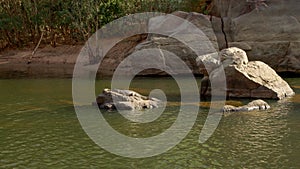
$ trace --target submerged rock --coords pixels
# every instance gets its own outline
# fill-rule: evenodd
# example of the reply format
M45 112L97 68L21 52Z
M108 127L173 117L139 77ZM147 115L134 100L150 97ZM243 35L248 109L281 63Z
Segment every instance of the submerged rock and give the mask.
M108 89L104 89L102 93L96 97L96 102L100 109L115 110L113 109L124 110L139 110L157 108L160 102L161 101L155 98L149 98L138 93L134 91L129 90L111 89L113 90Z
M201 96L211 96L211 89L209 85L211 81L215 84L222 84L225 80L227 87L222 86L218 86L219 88L213 90L220 91L226 90L227 97L250 98L282 99L286 97L292 96L295 94L287 82L282 79L271 67L264 63L260 61L252 61L248 62L247 54L242 50L235 47L222 50L219 54L222 66L218 67L210 73L209 77L205 77L201 83ZM226 79L224 79L224 75L222 69L224 69Z
M258 99L260 100L255 100L251 102L246 105L238 107L230 105L226 105L224 106L222 111L225 113L228 112L237 112L248 111L261 110L265 110L270 109L270 106L265 101Z

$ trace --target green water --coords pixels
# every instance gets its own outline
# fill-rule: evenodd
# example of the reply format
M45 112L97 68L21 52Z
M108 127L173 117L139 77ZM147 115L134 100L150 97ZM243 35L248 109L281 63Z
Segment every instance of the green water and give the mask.
M196 123L186 138L178 145L165 153L158 156L141 159L133 159L121 157L110 153L99 147L87 136L80 125L72 104L71 79L10 79L0 80L0 168L129 168L231 168L296 168L300 168L300 88L300 79L286 79L294 88L298 94L292 99L278 102L267 100L273 108L267 111L246 113L238 113L223 117L217 129L211 138L203 144L198 143L199 134L204 123L208 111L208 107L201 107L198 116ZM116 130L133 137L146 137L158 134L166 129L175 121L179 107L176 103L180 97L177 85L169 78L145 78L135 80L130 87L146 95L152 88L160 88L166 92L170 102L175 103L169 105L164 113L157 121L142 125L125 120L120 114L111 112L103 112L105 118ZM108 85L108 81L97 80L97 94ZM238 100L245 103L250 100Z

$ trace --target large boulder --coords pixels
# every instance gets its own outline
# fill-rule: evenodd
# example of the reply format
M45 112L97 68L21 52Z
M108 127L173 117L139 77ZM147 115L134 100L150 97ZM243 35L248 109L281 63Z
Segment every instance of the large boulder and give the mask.
M124 110L139 110L156 108L158 107L160 102L158 99L154 98L149 98L138 93L130 90L126 90L114 89L112 90L108 89L104 89L102 93L96 97L96 102L100 109L115 110L113 109Z
M215 84L223 84L223 67L225 72L226 80L226 89L221 86L220 89L213 89L217 91L220 90L226 90L228 97L251 98L259 98L278 99L282 99L286 97L293 96L294 94L293 90L290 87L273 69L266 64L260 61L252 61L248 62L247 56L244 50L234 47L222 50L219 54L221 59L222 66L219 67L210 73L209 78L205 77L202 82L201 91L201 96L207 96L211 95L211 89L209 86L209 81Z

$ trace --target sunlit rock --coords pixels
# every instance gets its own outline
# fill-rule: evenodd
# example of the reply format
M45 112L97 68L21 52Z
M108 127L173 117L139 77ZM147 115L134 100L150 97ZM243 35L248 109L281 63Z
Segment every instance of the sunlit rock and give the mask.
M113 109L124 110L140 110L147 109L158 108L160 102L161 101L155 98L150 98L142 95L136 92L130 90L126 90L112 89L113 90L108 89L104 89L102 93L96 98L96 102L100 109L115 110Z
M242 50L234 47L222 50L219 54L221 61L222 66L219 67L212 71L208 77L203 78L201 85L201 96L211 96L211 90L210 83L219 84L226 84L226 87L221 85L217 86L219 88L214 88L214 90L219 91L225 90L227 94L227 97L248 98L257 98L278 99L282 99L286 97L292 96L295 94L287 82L282 79L271 67L264 63L260 61L252 61L248 62L246 53ZM225 71L225 80L224 77L224 73Z
M222 111L225 113L228 112L243 112L259 110L265 110L270 109L270 106L265 101L261 100L255 100L251 102L246 105L237 107L235 106L230 105L226 105L224 106Z

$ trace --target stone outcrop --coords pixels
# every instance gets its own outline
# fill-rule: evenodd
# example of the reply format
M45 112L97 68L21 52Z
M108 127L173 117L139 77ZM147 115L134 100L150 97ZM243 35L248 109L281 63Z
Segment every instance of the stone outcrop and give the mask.
M138 93L130 90L124 90L114 89L112 90L108 89L104 89L102 93L96 97L96 102L100 109L112 110L116 109L121 110L140 110L147 109L158 108L160 102L158 99L154 98L149 98Z
M225 73L225 79L227 87L219 86L219 88L213 90L219 91L226 90L227 95L228 97L249 98L259 98L278 99L282 99L286 97L293 96L294 94L293 90L290 87L273 69L266 64L262 62L258 61L248 61L245 51L235 47L231 47L233 48L223 49L219 54L222 66L219 67L212 71L209 76L204 78L201 84L201 96L211 96L211 89L209 86L210 82L217 84L222 84L224 79L223 68Z
M225 105L222 110L224 113L235 112L243 112L259 110L265 110L270 109L270 106L265 101L258 99L260 100L255 100L251 102L246 105L237 107L235 106L229 105Z
M247 53L249 61L261 61L267 64L277 72L289 72L300 73L300 14L299 10L300 2L296 2L291 0L249 1L243 0L239 1L233 0L212 0L212 16L209 16L193 12L190 13L179 11L172 13L174 15L191 22L204 33L205 37L201 42L195 42L194 49L204 52L195 54L191 49L181 42L173 38L157 35L150 34L150 35L137 36L121 43L112 49L102 62L101 71L105 75L112 75L119 63L132 53L141 50L154 48L168 51L173 53L178 56L187 64L194 74L201 74L208 75L209 69L215 69L211 61L204 63L202 59L195 61L198 56L203 56L228 47L237 47L243 49ZM173 22L169 15L150 18L148 25L148 30L153 31L169 31L190 42L195 40L194 33L181 35L179 30L184 27L185 22ZM151 69L146 71L141 72L140 75L165 75L165 72L155 69ZM210 43L211 47L207 48L204 44Z
M300 1L288 0L284 0L256 1L248 1L244 0L238 1L228 0L230 1L214 0L212 14L218 17L212 17L212 22L215 33L216 33L220 49L226 48L226 44L229 47L238 47L246 51L250 61L256 60L264 62L273 68L277 72L289 72L300 73L300 53L299 49L300 45L300 9L299 11Z
M186 28L186 22L174 22L169 15L154 17L149 20L148 27L148 31L160 31L171 32L180 38L197 44L192 48L202 52L196 53L177 39L154 34L144 35L139 35L127 39L121 42L111 49L102 62L99 71L105 75L112 75L119 64L132 53L146 49L154 48L168 51L173 53L185 62L193 72L195 74L201 74L208 75L209 69L214 69L214 64L215 60L204 63L202 59L195 60L199 56L205 57L206 55L228 47L237 47L243 49L247 53L249 61L261 61L267 64L277 72L289 72L300 73L300 14L299 9L300 3L293 0L278 0L262 1L258 0L250 1L243 0L239 1L233 0L212 0L212 16L205 15L193 12L190 13L179 11L172 13L174 15L191 22L204 33L205 37L203 36L201 41L195 41L195 34L191 33L180 34L180 32ZM140 73L140 75L165 75L165 72L155 69L149 69ZM211 43L210 47L204 46Z
M198 13L193 12L189 13L180 11L178 11L168 15L151 18L148 25L149 32L165 32L172 35L172 37L168 37L160 35L155 34L155 35L152 34L148 35L147 40L141 43L135 48L135 53L144 49L150 49L154 48L171 52L184 61L188 67L192 70L194 74L203 74L204 66L199 69L199 65L196 61L197 56L206 54L213 53L219 50L217 39L211 24L209 16ZM153 70L155 69L141 72L140 75L164 75L160 70ZM186 20L192 23L197 28L200 33L193 31L186 22ZM188 46L181 41L180 40L187 42L193 46ZM175 19L174 15L183 19L181 20ZM176 69L173 65L172 69ZM178 72L177 70L173 71Z
M111 48L103 59L99 67L99 68L98 72L102 75L107 76L111 76L115 73L114 72L120 63L129 55L134 51L136 46L140 43L146 40L147 36L146 34L142 34L140 35L136 35L123 40L117 44L112 48ZM111 43L109 42L105 42L105 41L102 43Z

